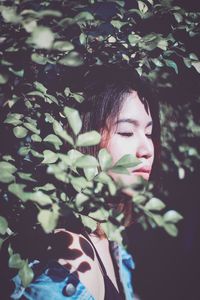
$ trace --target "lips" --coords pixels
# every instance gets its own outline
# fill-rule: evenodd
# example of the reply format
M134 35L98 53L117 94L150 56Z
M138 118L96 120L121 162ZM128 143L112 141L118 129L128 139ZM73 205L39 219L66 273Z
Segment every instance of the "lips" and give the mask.
M131 172L136 173L145 173L150 174L151 172L151 168L149 167L141 167L137 169L135 169Z

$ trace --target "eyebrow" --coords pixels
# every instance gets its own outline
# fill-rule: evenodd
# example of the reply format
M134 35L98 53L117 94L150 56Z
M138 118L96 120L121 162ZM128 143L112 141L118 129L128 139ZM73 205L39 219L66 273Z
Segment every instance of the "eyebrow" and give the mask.
M139 121L137 120L132 119L128 118L126 119L121 119L116 121L115 123L116 125L120 123L129 123L135 125L137 128L139 125ZM145 127L146 128L150 126L153 126L153 121L149 121Z

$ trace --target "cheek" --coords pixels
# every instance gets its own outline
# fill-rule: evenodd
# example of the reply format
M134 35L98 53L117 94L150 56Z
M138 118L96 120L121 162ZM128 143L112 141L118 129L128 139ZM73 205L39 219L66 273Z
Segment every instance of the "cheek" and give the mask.
M131 151L128 151L130 148L124 140L124 142L116 135L114 135L114 136L110 138L108 144L107 142L106 148L109 152L111 155L113 159L113 163L114 163L120 159L120 158L126 154L131 153Z

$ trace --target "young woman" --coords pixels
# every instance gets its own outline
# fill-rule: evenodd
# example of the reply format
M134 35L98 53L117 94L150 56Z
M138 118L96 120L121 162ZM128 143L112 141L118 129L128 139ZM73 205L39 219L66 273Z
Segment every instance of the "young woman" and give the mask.
M82 82L86 100L79 107L83 122L83 131L96 130L101 133L102 137L100 145L81 150L96 156L100 148L106 148L112 156L114 163L126 154L130 154L142 161L137 167L129 169L131 175L109 173L115 181L120 180L128 185L136 183L140 175L147 181L153 174L158 160L157 153L157 148L159 144L159 125L157 105L152 99L150 91L139 77L131 70L125 70L112 67L106 68L99 67L88 74ZM115 243L110 243L99 225L94 233L88 234L82 226L77 230L61 227L56 229L52 242L52 256L50 260L44 262L38 259L34 260L31 265L36 275L32 283L25 290L23 287L18 276L14 277L12 281L15 287L10 299L52 300L73 299L87 300L92 299L101 300L134 299L132 284L132 271L134 264L130 255ZM131 195L135 192L127 188L124 193ZM128 219L132 213L128 208Z

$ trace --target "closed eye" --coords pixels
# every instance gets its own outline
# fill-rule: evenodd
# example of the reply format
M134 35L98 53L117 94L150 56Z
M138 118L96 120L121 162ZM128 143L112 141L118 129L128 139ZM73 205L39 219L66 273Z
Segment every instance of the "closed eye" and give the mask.
M152 139L152 133L150 134L146 134L146 137L150 139Z
M133 132L118 132L116 133L124 137L129 137L133 136Z

